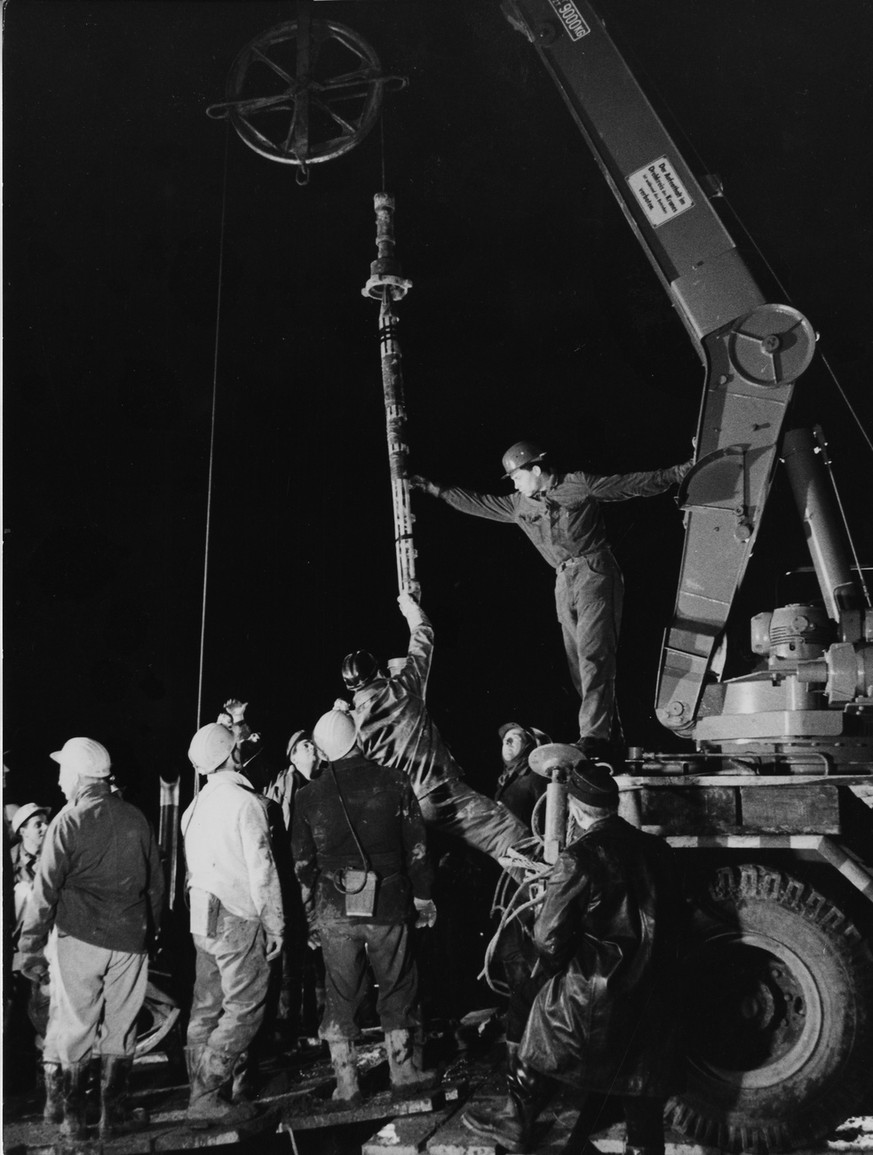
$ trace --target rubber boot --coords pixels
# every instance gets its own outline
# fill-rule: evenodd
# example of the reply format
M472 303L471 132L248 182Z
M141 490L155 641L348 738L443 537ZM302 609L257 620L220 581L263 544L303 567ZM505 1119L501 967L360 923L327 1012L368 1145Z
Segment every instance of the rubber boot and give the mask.
M336 1087L332 1096L333 1100L344 1102L350 1105L361 1102L361 1098L356 1061L356 1048L354 1042L347 1040L329 1040L329 1046L331 1061L336 1078Z
M524 1153L532 1149L534 1122L547 1097L547 1081L537 1072L520 1061L507 1074L508 1097L494 1108L484 1107L467 1111L462 1116L463 1124L481 1138L485 1138L514 1152Z
M232 1104L222 1097L221 1091L231 1080L239 1055L221 1052L204 1044L191 1074L191 1092L186 1120L191 1129L204 1129L212 1126L233 1127L256 1116L258 1110L251 1104ZM193 1061L194 1055L186 1057Z
M101 1112L99 1124L99 1137L104 1140L144 1128L149 1122L148 1112L141 1108L131 1110L128 1105L129 1085L134 1060L132 1055L128 1056L109 1055L103 1056L101 1074Z
M195 1076L200 1063L205 1044L201 1043L187 1045L184 1048L185 1062L190 1087L193 1087Z
M86 1132L86 1104L85 1095L88 1063L86 1059L62 1067L63 1120L60 1128L62 1136L73 1139L84 1139Z
M233 1103L250 1102L256 1098L256 1092L252 1076L253 1074L252 1068L253 1064L250 1058L250 1052L246 1050L238 1055L233 1069L231 1099Z
M437 1082L438 1072L434 1070L422 1070L415 1056L415 1040L412 1031L404 1028L385 1032L385 1040L392 1088L397 1090L430 1088Z
M62 1122L64 1117L63 1100L63 1081L61 1063L47 1062L42 1065L46 1095L43 1118L46 1123L53 1124L58 1124Z

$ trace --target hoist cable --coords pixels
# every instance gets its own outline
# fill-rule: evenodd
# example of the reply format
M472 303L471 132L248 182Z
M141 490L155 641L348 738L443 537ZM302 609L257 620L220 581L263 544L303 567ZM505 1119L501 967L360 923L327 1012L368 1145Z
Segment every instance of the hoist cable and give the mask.
M214 340L212 389L204 547L203 578L202 586L196 728L200 729L201 721L204 675L205 636L213 492L215 435L217 407L218 363L223 282L227 202L227 192L229 157L230 124L229 120L226 129L223 168L221 208ZM195 794L198 790L199 780L195 773Z

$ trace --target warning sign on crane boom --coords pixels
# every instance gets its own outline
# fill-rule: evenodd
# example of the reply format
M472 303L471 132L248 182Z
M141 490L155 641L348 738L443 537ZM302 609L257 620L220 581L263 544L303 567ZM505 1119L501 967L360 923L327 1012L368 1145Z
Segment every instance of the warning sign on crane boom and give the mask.
M669 159L663 156L631 174L627 179L629 185L635 194L651 225L656 228L691 208L694 202L682 183Z

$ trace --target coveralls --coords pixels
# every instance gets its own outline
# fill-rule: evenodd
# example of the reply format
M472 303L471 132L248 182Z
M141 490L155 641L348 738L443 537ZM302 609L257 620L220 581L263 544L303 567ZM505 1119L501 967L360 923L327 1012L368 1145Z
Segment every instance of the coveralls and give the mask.
M607 541L600 503L659 494L680 481L691 468L691 461L665 469L602 477L582 471L550 474L549 487L528 497L519 493L503 496L484 494L455 487L438 487L438 496L452 507L464 513L518 525L556 572L555 601L571 678L581 701L578 718L581 739L609 741L615 707L616 657L623 602L623 578Z
M51 926L57 929L56 958L52 968L52 1005L43 1057L45 1062L59 1062L65 1067L88 1059L98 1039L101 1057L134 1055L137 1017L144 1001L147 983L147 943L159 924L164 883L157 845L150 826L142 812L113 792L106 781L91 782L84 786L50 823L45 837L18 944L23 966L43 953Z
M337 761L298 795L293 817L292 852L309 925L320 936L326 971L326 1004L319 1035L330 1042L356 1039L360 1033L359 1017L368 992L368 958L378 985L377 1011L384 1031L411 1030L417 1025L418 981L409 930L414 916L413 898L430 899L431 873L426 852L425 829L419 806L407 780L399 773L374 764L354 750ZM373 915L357 916L346 913L342 873L344 869L365 869L349 823L379 879ZM337 790L341 790L348 818Z
M384 766L395 768L407 777L418 800L425 823L458 838L497 860L514 844L529 836L530 830L504 806L472 789L463 780L463 773L430 716L425 701L427 681L433 659L434 629L424 612L418 607L418 622L410 621L411 633L405 667L399 674L390 677L380 676L353 694L353 710L361 746L366 757Z
M213 772L181 819L193 911L199 899L195 892L218 899L213 927L202 927L199 934L192 919L192 935L196 950L196 976L187 1036L188 1047L204 1045L227 1056L241 1055L253 1039L264 1017L270 969L266 959L266 934L281 937L285 929L280 882L271 846L265 800L255 792L246 778L237 771Z

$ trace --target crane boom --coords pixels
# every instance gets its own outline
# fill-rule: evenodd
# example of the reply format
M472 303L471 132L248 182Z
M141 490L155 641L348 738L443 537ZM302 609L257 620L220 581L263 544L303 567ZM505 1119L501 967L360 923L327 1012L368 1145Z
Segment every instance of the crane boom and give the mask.
M696 719L704 684L753 547L776 464L782 427L795 382L813 358L815 335L807 319L788 305L768 304L720 218L606 30L603 22L588 0L502 0L506 17L531 41L556 84L599 167L694 344L706 373L697 427L697 462L683 484L679 499L685 514L685 541L674 613L665 635L656 701L657 718L667 727L690 736Z

